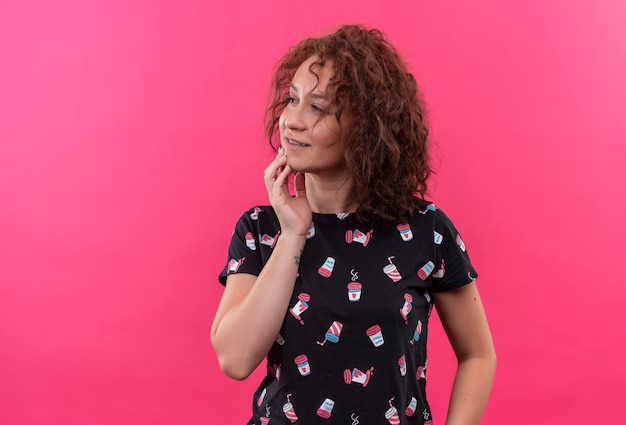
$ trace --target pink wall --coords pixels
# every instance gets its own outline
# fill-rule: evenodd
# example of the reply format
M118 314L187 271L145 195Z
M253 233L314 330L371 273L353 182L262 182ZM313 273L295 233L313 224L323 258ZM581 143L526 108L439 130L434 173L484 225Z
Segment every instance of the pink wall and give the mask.
M261 139L261 117L271 68L286 48L302 37L330 29L343 22L363 22L386 31L409 62L428 99L438 172L433 184L433 197L464 231L475 263L499 354L499 370L484 424L614 423L622 414L621 397L626 391L623 255L626 236L626 7L624 1L570 1L559 7L553 2L451 1L343 2L322 0L314 3L224 1L220 7L203 1L57 1L0 2L0 423L16 425L67 424L242 424L248 416L251 394L260 375L240 384L221 376L209 340L209 326L222 291L215 278L223 263L233 222L246 207L266 201L261 176L271 155ZM443 423L453 359L442 334L432 335L429 389L435 415Z

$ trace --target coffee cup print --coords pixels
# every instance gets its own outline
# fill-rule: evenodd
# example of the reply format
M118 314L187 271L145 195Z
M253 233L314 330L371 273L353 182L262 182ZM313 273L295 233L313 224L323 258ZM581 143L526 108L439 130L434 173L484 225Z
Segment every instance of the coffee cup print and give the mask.
M262 209L258 207L254 207L253 211L250 215L250 218L253 220L257 220L258 218L258 213L262 211Z
M420 268L417 273L418 277L423 280L426 280L433 270L434 268L434 264L432 261L428 261L425 265Z
M406 360L405 355L403 355L399 358L398 363L398 364L401 376L405 376L407 372Z
M317 410L317 415L322 418L326 419L330 418L335 403L332 399L326 398L322 404Z
M457 234L456 238L456 242L460 249L464 252L466 251L466 248L464 243L460 236L460 234Z
M347 292L348 297L349 302L357 302L361 299L362 289L362 284L358 282L352 282L347 285L348 293Z
M306 239L310 239L315 236L315 226L313 222L312 222L307 230Z
M243 257L237 260L233 259L231 259L228 263L228 273L236 273L241 265L242 265L245 259L245 257Z
M246 244L248 248L252 250L256 250L256 246L253 234L251 232L247 232L245 236Z
M392 398L389 402L390 408L386 411L385 416L385 418L389 421L390 425L400 425L400 421L397 410L390 402L394 399Z
M260 243L267 246L271 248L275 248L274 247L280 234L279 230L278 233L274 236L269 235L267 234L259 235L259 239Z
M291 315L295 318L302 324L304 324L304 322L300 315L309 308L308 301L310 300L310 296L306 293L300 293L298 296L298 301L290 310Z
M293 394L288 394L287 397L287 401L288 402L283 405L283 411L288 420L292 423L295 423L298 419L293 405L290 401L290 396Z
M308 357L303 354L298 356L294 359L295 363L301 376L308 376L311 372L310 365L309 367Z
M322 276L327 278L331 276L335 263L335 259L331 257L327 257L327 258L322 266L318 269L318 273Z
M384 267L383 271L394 283L399 281L403 278L402 277L399 272L395 265L393 264L392 259L396 257L392 256L388 258L389 264Z
M405 412L406 416L408 417L412 417L414 414L416 410L417 406L417 401L415 397L411 397L411 399L409 405L406 407Z
M366 333L375 347L379 347L384 344L384 339L382 334L381 327L378 325L374 325L372 326L366 330Z
M405 301L403 306L400 310L400 313L404 320L405 320L405 324L408 324L408 315L412 309L412 304L413 298L411 294L405 293L404 295L404 299Z
M343 325L339 321L334 321L331 325L327 331L325 335L325 339L321 342L317 341L318 344L322 346L328 341L336 344L339 340Z
M410 227L408 223L402 223L397 225L397 230L399 231L403 241L407 241L407 242L413 239L413 235Z
M345 239L348 244L355 242L361 243L365 247L367 246L371 238L373 231L371 230L367 232L363 232L357 229L352 231L350 230L346 231Z
M360 384L364 387L367 386L373 373L373 367L364 372L354 367L351 372L349 368L344 371L344 382L347 384L356 383Z

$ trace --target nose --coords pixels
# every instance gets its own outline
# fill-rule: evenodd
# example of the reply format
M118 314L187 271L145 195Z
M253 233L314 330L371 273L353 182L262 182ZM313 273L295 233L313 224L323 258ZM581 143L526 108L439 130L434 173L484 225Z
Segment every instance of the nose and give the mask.
M283 111L283 115L285 127L290 130L295 131L303 131L306 127L306 123L304 115L304 111L302 105L298 103L299 104L288 104Z

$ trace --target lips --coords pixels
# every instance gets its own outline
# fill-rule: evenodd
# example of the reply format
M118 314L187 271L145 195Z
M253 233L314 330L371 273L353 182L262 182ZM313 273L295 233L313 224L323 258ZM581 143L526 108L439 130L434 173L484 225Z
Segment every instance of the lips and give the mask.
M286 138L286 142L290 145L300 147L305 147L310 145L298 141L294 139Z

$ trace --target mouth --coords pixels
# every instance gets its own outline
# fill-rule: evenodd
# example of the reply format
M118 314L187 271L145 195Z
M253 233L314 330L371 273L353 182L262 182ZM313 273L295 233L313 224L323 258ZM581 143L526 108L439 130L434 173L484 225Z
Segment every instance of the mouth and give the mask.
M286 138L285 141L286 141L288 145L300 147L305 147L310 145L306 144L305 144L293 139Z

